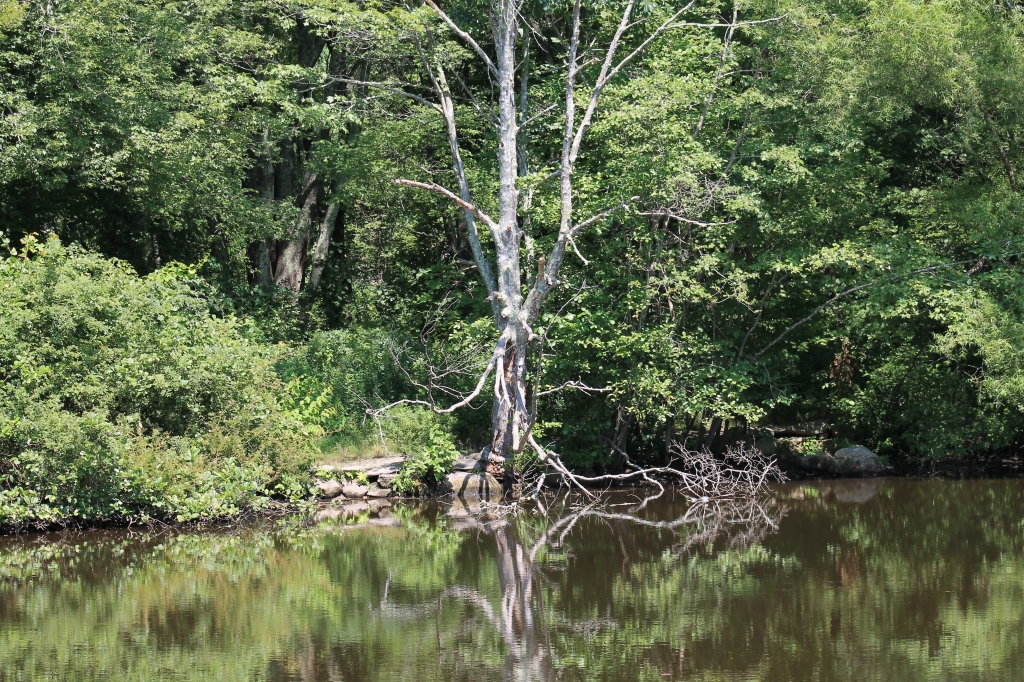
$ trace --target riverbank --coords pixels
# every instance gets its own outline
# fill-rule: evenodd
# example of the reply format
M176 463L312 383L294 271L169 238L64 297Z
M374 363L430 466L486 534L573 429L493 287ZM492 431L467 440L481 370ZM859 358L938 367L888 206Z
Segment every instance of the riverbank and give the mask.
M436 484L419 486L411 491L396 491L393 484L410 458L400 455L359 459L318 465L310 468L309 495L289 498L253 496L246 507L229 513L210 513L183 519L168 515L129 515L94 518L76 517L46 522L39 521L0 526L0 535L15 535L28 533L128 528L160 528L193 529L234 525L298 514L316 520L358 517L364 514L375 514L397 502L415 502L438 498L495 501L518 498L518 489L504 483L504 463L497 460L482 461L479 453L470 453L457 458ZM779 463L789 482L820 482L826 486L831 481L868 481L886 477L914 479L983 479L1018 478L1024 476L1024 458L1015 453L1001 453L984 456L922 460L901 460L867 476L838 475L820 467L800 465L820 461L820 454L808 456L791 453L779 456ZM595 491L651 487L650 482L631 480L586 486ZM556 491L567 486L558 473L551 469L546 475L548 488Z

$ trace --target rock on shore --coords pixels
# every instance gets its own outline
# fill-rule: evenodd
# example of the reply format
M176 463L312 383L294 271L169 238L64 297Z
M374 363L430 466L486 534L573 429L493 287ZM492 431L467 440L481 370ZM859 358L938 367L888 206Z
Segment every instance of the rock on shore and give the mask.
M835 463L833 471L836 475L849 476L871 476L884 474L885 468L879 457L867 448L860 446L838 449L835 454Z
M460 497L474 497L481 498L502 495L502 487L495 477L488 472L466 471L456 471L449 474L442 484L442 491L446 493L452 493Z
M801 457L796 463L799 469L813 473L849 477L860 477L881 475L885 473L885 468L880 458L867 448L860 446L838 449L834 456L824 452L820 452L813 455Z

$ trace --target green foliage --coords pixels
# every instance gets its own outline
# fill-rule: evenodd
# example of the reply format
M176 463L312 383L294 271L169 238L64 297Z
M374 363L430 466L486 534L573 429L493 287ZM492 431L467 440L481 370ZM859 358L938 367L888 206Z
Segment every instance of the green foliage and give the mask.
M286 391L271 367L283 349L248 342L238 320L213 317L203 282L184 266L169 266L147 277L138 277L129 267L74 247L65 247L53 236L42 243L27 238L22 252L0 261L0 373L5 389L0 397L0 524L13 525L158 517L185 520L231 515L265 506L271 496L304 497L313 453L310 440L323 409L316 403L284 404L276 396Z
M419 406L397 405L376 420L367 415L366 409L399 399L418 397L396 359L402 350L401 336L384 330L356 328L313 333L303 348L277 362L278 371L287 379L286 392L291 408L308 423L316 424L330 434L330 444L350 444L379 442L382 435L389 452L412 453L427 447L432 429L451 430L454 419L438 415Z
M628 200L628 207L592 225L575 239L582 260L569 253L528 352L534 391L578 381L610 391L545 394L535 433L577 467L610 465L609 439L623 444L636 461L660 461L673 434L723 419L733 423L827 419L846 437L899 457L960 455L1017 447L1022 442L1024 314L1020 253L1024 253L1024 16L1018 3L963 0L864 2L757 0L740 5L736 31L699 26L721 22L717 3L696 3L680 24L649 44L606 87L574 172L574 222ZM400 409L376 426L365 410L403 398L425 400L423 347L454 357L494 341L489 302L474 270L462 213L438 195L394 187L397 176L455 186L447 133L435 109L395 91L349 85L349 80L397 83L410 78L420 45L461 80L453 101L467 175L480 208L493 212L497 190L493 129L485 115L495 94L487 68L427 9L334 1L76 0L50 4L0 1L0 226L19 247L34 248L31 235L44 229L151 275L146 296L181 300L178 311L159 311L170 322L201 309L209 322L173 328L119 307L88 312L92 292L45 324L54 339L3 357L15 388L4 404L36 429L66 432L68 453L91 452L71 442L136 439L154 432L185 439L256 402L295 425L294 438L324 437L324 447L365 445L383 434L390 450L413 453L427 447L431 426L478 447L488 440L486 397L443 422L423 411ZM565 61L568 6L535 5L523 8L533 41L521 190L535 192L523 215L523 282L529 282L559 233L558 183L547 181L560 158L564 77L549 65ZM291 243L306 244L299 289L261 286L261 258L278 259ZM583 9L582 44L607 44L621 4ZM490 51L486 13L478 3L455 0L446 10ZM318 289L309 286L314 247L330 205L340 207ZM651 18L672 15L674 4L653 1L623 38L622 55L640 46ZM32 410L57 410L92 422L59 426ZM601 60L581 66L579 103L597 76ZM468 371L446 377L458 393L474 382ZM127 268L95 269L116 282L132 279ZM257 380L242 357L269 364ZM180 346L210 345L212 354L178 353ZM301 232L302 208L312 196L309 230ZM100 336L70 329L84 319Z
M431 427L425 448L416 453L406 461L398 475L392 481L392 488L401 495L425 488L429 490L437 486L445 477L460 454L452 441L450 435L439 428Z
M24 19L26 12L25 3L20 0L0 0L0 30L9 30L17 27Z

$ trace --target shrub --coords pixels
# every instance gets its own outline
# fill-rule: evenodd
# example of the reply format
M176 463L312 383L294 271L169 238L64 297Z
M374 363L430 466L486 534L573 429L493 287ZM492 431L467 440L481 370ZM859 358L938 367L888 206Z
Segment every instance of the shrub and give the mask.
M430 429L426 447L417 453L403 465L402 469L392 482L392 487L396 492L403 494L416 490L422 485L431 488L436 487L450 470L459 454L448 433L436 427Z
M235 514L266 505L271 495L297 498L308 493L308 470L314 455L312 438L323 431L302 418L307 411L281 404L284 388L272 366L288 348L251 342L238 319L213 316L206 284L189 268L175 264L142 278L124 264L49 239L44 243L28 238L21 253L0 260L0 374L5 388L0 395L0 524L41 524L157 517L186 520Z
M367 408L403 398L417 397L413 386L394 359L399 340L394 333L379 329L353 329L316 332L303 348L278 362L278 369L287 380L289 406L299 411L305 420L317 423L333 436L332 443L378 443L382 434L389 450L407 455L429 447L431 428L450 433L455 420L452 416L440 416L420 406L399 405L382 416L379 425L365 414Z

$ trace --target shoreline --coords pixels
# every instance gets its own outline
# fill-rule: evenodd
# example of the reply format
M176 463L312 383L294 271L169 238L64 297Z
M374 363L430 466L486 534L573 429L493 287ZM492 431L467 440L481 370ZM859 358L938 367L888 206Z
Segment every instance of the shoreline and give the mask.
M122 531L135 528L149 533L156 530L179 531L199 531L282 518L308 512L307 519L313 521L325 511L353 504L366 504L371 507L366 500L347 499L341 505L342 498L312 498L301 503L288 503L275 500L265 509L247 511L237 515L179 522L155 518L143 523L116 519L90 520L77 520L63 524L12 526L0 526L0 539L20 536L109 531ZM886 466L886 472L877 476L839 476L808 472L798 469L784 470L788 482L859 480L874 478L892 478L916 480L1000 480L1024 477L1024 457L1012 455L977 459L963 458L932 460L905 461ZM436 501L455 496L450 491L418 496L393 496L372 501L390 505L394 502L421 503ZM649 487L641 485L623 485L619 486L594 486L589 488L596 491L612 491Z

